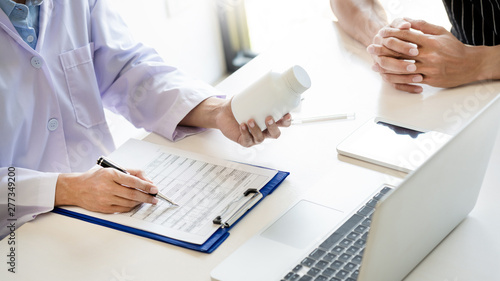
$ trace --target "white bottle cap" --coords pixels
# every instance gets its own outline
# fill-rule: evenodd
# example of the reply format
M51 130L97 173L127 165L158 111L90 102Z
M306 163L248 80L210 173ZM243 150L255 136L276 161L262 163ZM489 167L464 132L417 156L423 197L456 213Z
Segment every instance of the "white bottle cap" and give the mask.
M303 92L311 87L311 81L309 76L305 70L301 67L297 65L295 65L287 70L282 74L287 84L290 88L293 91L298 94L302 94Z

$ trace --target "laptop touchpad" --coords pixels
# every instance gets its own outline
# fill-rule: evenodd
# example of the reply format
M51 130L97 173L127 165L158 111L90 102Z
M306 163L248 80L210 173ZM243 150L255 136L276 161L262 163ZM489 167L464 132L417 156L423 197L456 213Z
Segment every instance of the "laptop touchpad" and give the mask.
M261 234L263 237L300 249L311 247L314 243L319 241L329 233L335 225L339 224L344 216L341 211L320 205L307 201L303 200L299 202L276 221Z

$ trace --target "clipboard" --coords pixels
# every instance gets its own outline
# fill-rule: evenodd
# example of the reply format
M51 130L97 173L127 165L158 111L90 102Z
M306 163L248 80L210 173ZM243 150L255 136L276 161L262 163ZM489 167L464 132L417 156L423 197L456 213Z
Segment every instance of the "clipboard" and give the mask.
M52 212L92 223L136 235L171 244L177 246L205 253L211 253L221 245L227 238L230 234L229 231L249 212L268 195L272 193L285 179L289 174L290 172L278 171L276 175L264 186L258 191L261 197L257 200L243 212L230 224L223 227L221 226L210 238L200 245L190 243L174 239L161 235L143 230L108 221L76 212L71 211L63 208L55 207Z

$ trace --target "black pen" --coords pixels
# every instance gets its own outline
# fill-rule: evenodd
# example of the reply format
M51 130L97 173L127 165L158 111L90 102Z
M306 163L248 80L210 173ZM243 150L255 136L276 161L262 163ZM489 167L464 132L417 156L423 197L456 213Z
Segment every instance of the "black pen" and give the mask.
M103 156L101 156L97 161L98 165L104 168L112 168L126 174L131 174L123 168ZM157 194L149 194L155 197L158 197L166 201L175 206L179 206L179 205L164 195L163 195L159 190Z

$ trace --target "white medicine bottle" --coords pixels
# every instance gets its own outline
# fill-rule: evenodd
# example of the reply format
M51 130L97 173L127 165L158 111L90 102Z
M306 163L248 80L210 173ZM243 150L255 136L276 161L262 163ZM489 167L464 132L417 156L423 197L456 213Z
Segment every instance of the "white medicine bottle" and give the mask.
M295 65L282 73L270 72L266 74L257 80L247 88L233 97L231 104L232 111L235 118L239 124L249 122L247 121L253 118L261 130L266 130L265 117L272 116L275 121L277 121L300 105L301 98L301 94L311 86L311 81L308 74L302 67Z

